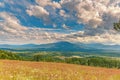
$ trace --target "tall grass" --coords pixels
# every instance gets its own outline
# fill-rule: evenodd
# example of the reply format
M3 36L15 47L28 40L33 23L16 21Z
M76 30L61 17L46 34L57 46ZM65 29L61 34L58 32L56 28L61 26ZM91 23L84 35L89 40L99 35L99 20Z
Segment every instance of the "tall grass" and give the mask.
M120 80L120 70L115 69L99 68L84 66L70 64L56 63L39 62L35 62L19 61L4 60L0 60L0 80Z

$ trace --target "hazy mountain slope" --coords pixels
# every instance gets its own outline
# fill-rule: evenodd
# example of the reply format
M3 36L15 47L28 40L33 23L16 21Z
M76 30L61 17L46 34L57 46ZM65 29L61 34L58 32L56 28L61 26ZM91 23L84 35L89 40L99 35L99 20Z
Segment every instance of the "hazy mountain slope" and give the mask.
M11 49L15 50L13 49L26 50L24 49L33 50L37 50L42 51L40 50L45 51L79 51L83 52L98 51L120 51L120 46L118 45L105 45L97 43L92 44L78 43L72 43L64 41L59 42L46 44L39 44L41 45L31 44L17 45L12 45L4 44L0 45L0 48L3 49Z

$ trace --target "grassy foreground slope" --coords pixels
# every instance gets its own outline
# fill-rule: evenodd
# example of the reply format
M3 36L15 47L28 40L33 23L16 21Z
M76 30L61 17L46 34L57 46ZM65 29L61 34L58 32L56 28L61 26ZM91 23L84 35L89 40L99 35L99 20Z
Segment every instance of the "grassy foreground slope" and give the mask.
M70 64L58 63L39 62L22 61L8 60L0 60L0 80L120 80L120 70L116 69L99 68L84 66Z

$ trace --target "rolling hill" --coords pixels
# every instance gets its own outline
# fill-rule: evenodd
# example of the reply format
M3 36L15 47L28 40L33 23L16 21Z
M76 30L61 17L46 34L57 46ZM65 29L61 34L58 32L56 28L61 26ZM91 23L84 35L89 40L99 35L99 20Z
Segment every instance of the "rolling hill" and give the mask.
M99 68L84 66L69 64L59 63L37 62L21 61L4 60L0 60L0 79L3 80L120 80L120 70L116 69L111 69L103 68L97 67Z

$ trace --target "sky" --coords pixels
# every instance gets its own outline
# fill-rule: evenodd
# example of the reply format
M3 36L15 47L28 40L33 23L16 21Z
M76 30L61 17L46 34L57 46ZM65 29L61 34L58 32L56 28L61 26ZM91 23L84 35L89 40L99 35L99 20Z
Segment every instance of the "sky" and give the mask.
M0 44L27 44L31 43L36 44L43 44L55 42L60 41L79 42L82 43L97 43L108 44L112 45L116 44L120 45L120 32L117 31L113 29L113 23L119 22L120 18L120 0L0 0Z

